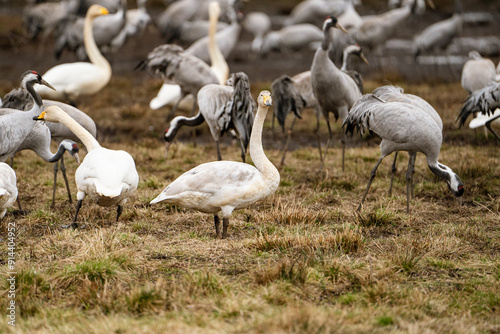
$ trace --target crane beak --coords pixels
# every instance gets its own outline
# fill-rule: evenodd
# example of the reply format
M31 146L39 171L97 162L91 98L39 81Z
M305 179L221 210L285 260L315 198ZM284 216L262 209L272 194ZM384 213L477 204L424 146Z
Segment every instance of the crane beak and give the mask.
M432 10L435 10L435 5L432 0L427 0L427 3Z
M49 83L42 79L41 81L41 85L42 84L50 88L55 91L57 90L51 85Z
M44 117L46 112L44 111L38 116L33 117L33 120L44 120Z
M459 209L460 210L463 204L463 197L457 197L457 201Z
M360 53L360 57L362 61L368 65L369 65L369 61L368 60L363 53Z
M79 154L76 152L72 155L73 157L77 163L79 165L80 165L80 161Z
M335 26L337 28L343 31L344 33L349 34L347 30L339 23L337 22Z

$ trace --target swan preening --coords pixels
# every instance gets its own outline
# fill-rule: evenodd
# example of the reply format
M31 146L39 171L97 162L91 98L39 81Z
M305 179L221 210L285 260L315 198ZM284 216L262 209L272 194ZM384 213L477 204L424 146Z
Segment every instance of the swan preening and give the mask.
M60 122L69 128L80 140L85 146L88 152L75 174L75 179L78 191L77 196L78 201L75 216L71 225L75 229L78 225L76 222L79 211L82 205L83 199L87 196L101 206L117 206L117 221L123 211L123 206L135 191L138 185L139 180L139 176L136 170L134 160L130 154L124 151L113 150L102 147L92 135L60 108L56 106L51 106L44 111L38 116L33 117L36 120L44 120L52 122Z
M220 161L205 163L198 166L183 174L164 189L151 203L165 202L205 212L214 214L214 219L216 235L220 235L220 224L218 212L222 210L223 222L222 238L226 238L229 219L233 210L246 207L274 193L278 187L280 180L280 175L277 169L267 158L262 147L262 133L264 121L269 107L272 103L270 91L262 91L258 98L258 107L253 126L250 141L250 153L254 166L244 163L229 161Z

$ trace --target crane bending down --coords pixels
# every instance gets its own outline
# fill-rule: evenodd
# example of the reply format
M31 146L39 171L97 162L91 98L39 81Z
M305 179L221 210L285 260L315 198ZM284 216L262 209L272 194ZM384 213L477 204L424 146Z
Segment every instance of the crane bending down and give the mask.
M124 151L119 151L103 148L92 135L60 108L56 106L53 106L48 108L38 116L33 117L34 120L44 120L52 122L60 122L69 128L80 140L85 146L88 152L83 161L76 171L75 176L78 191L77 196L78 201L75 216L71 225L63 226L66 227L78 228L76 220L84 198L88 195L93 200L102 206L108 206L117 205L117 216L116 220L118 220L123 210L123 206L138 187L139 177L136 169L134 160L130 154Z
M377 168L385 157L395 151L406 151L410 153L420 152L426 155L428 167L434 173L446 181L449 189L460 201L464 191L464 186L461 178L448 167L438 162L438 158L442 142L442 135L441 130L432 117L426 112L411 104L402 102L387 102L371 94L366 94L355 103L351 109L343 124L346 133L353 133L356 128L361 135L367 130L375 133L382 138L381 145L381 157L373 168L364 194L357 210L361 210L362 206L376 173ZM410 190L410 183L413 163L411 158L406 173L407 185L407 211L409 214Z
M154 199L150 203L164 202L174 204L204 212L214 214L214 222L217 238L220 233L220 223L218 212L222 210L223 222L222 238L226 238L229 219L233 210L246 207L274 193L280 184L280 175L277 169L266 156L262 146L262 132L266 114L271 102L271 95L269 91L262 91L258 98L258 108L252 130L250 142L250 154L255 167L245 163L229 161L216 161L202 164L181 175L169 185Z
M189 118L182 116L177 116L171 121L170 126L165 133L166 149L167 155L170 146L177 132L183 125L192 126L196 126L201 124L205 119L209 127L212 135L216 143L218 160L222 160L219 144L219 140L221 136L231 129L235 130L240 140L242 161L245 162L245 158L254 120L253 110L255 109L255 103L251 95L249 79L247 75L243 72L238 72L231 75L227 82L228 86L213 84L207 85L201 88L198 94L199 111L197 115Z
M459 122L459 127L461 127L466 121L469 116L478 112L484 115L492 116L483 124L492 132L496 139L500 141L500 137L495 132L492 128L492 123L497 122L500 118L500 114L497 109L500 108L500 83L496 82L493 82L489 85L470 94L462 107L460 112L456 120Z
M376 88L372 93L375 96L387 102L401 102L408 103L420 109L428 114L436 123L442 133L443 125L441 118L435 109L425 100L415 95L404 93L404 90L400 87L387 85ZM391 169L391 178L389 190L389 196L392 196L392 190L394 175L396 171L396 164L398 153L396 150ZM415 159L416 157L416 152L410 154L410 162L412 165L411 170L414 170ZM413 180L411 177L410 182L411 195L413 199Z

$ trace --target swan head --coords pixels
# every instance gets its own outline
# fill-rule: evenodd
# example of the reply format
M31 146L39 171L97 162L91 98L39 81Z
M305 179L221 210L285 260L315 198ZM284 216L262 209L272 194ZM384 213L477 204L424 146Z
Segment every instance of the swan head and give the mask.
M348 31L339 23L337 18L334 16L328 16L325 20L323 24L323 31L327 31L328 29L332 27L342 30L344 33L348 34Z
M260 93L257 100L260 107L267 107L272 106L272 101L271 94L268 90L264 90L260 92Z
M61 142L60 146L64 147L65 150L74 158L78 165L79 163L80 165L79 153L78 155L79 149L79 147L76 142L66 139Z
M29 70L24 73L23 74L21 78L21 86L26 89L28 84L29 83L33 84L36 83L42 85L44 85L50 88L55 91L56 89L43 79L41 75L37 72L33 70Z
M33 120L42 121L46 121L58 123L60 122L60 114L67 115L63 110L56 106L51 106L46 109L38 116L33 117Z
M221 11L220 4L216 1L211 1L208 8L209 12L209 17L214 19L217 20L218 20Z
M91 6L90 6L88 10L86 15L87 17L96 18L96 17L109 14L109 11L104 7L100 5L95 4Z

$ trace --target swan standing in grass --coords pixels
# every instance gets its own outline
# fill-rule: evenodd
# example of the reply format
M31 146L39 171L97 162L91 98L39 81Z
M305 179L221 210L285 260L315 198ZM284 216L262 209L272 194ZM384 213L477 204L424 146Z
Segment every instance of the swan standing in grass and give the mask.
M220 161L205 163L194 168L180 176L162 191L151 203L152 204L164 201L168 203L174 204L208 213L213 213L216 233L218 237L220 233L220 223L218 212L222 210L223 222L222 238L226 238L229 219L233 210L246 207L274 193L278 187L280 180L279 172L266 156L262 146L262 129L268 109L272 103L270 91L262 91L258 98L258 107L253 126L250 141L250 155L256 167L245 163L229 161Z
M16 181L16 175L13 169L5 163L1 162L0 165L0 220L4 217L6 213L8 208L16 201L18 195L18 191Z
M92 135L60 108L56 106L53 106L48 108L37 117L33 118L36 120L44 120L52 122L60 122L69 128L81 141L85 146L88 152L83 161L76 171L75 176L78 191L76 213L72 224L67 226L75 228L79 225L76 222L78 214L85 196L89 196L93 201L102 206L110 206L117 205L117 222L121 214L124 205L137 188L139 180L139 176L136 169L134 160L130 154L124 151L118 151L109 149L102 147Z
M92 24L95 18L100 16L109 14L107 9L99 5L92 5L87 12L84 25L84 45L90 62L80 62L61 64L49 69L44 75L47 79L55 87L56 91L40 88L35 89L43 97L58 100L67 100L74 104L75 99L84 95L92 95L98 92L108 84L112 73L110 64L100 52L95 42L92 31Z

